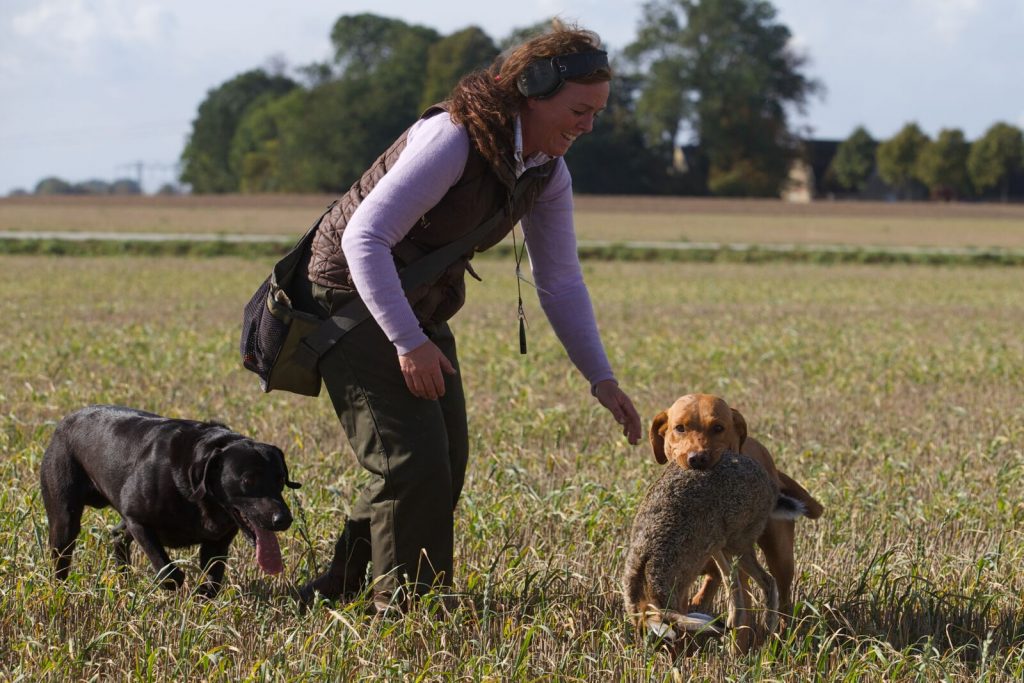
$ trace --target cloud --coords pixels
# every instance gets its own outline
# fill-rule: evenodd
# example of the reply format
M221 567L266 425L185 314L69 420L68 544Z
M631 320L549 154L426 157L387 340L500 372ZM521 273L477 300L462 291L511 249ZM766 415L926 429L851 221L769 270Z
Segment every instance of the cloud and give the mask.
M100 44L109 42L132 45L160 42L167 37L173 25L173 17L154 0L101 0L97 1L79 0L41 0L28 9L14 16L11 23L15 33L21 38L38 46L46 46L55 51L70 50L74 56L81 57L89 53Z
M971 20L981 9L981 0L913 0L913 7L916 13L922 17L924 24L938 38L948 43L954 43L971 24Z

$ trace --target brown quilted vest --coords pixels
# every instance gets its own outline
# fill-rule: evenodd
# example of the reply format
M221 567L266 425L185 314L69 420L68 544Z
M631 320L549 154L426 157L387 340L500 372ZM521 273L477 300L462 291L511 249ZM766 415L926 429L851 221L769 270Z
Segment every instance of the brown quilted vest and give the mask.
M398 268L470 232L501 210L507 212L517 184L528 184L511 210L511 217L502 221L474 250L482 251L500 242L531 207L548 182L555 160L530 169L516 181L511 162L502 169L493 168L472 143L466 165L459 180L438 203L416 222L405 238L395 246L392 252ZM408 129L371 166L322 219L312 242L308 271L310 281L322 286L349 292L355 290L341 245L344 229L357 207L395 163L406 146ZM407 294L419 321L426 324L447 320L461 308L465 299L465 271L474 253L470 251L455 262L435 282L423 285ZM420 118L426 118L447 110L447 102L429 108Z

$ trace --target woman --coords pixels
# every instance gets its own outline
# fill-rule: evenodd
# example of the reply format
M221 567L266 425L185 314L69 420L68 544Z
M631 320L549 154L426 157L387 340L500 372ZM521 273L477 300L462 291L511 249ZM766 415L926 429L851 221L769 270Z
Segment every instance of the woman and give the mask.
M632 445L641 437L640 419L628 396L618 387L602 346L577 257L572 218L571 178L562 158L578 136L588 132L607 103L611 73L595 34L559 26L507 53L488 70L462 78L449 101L430 109L392 145L321 221L308 258L308 288L295 296L300 307L325 315L360 295L373 317L352 330L322 357L319 367L338 416L362 466L372 474L338 540L330 568L300 589L302 601L353 595L363 589L367 564L372 561L377 606L452 583L453 515L463 482L468 453L466 413L454 339L446 322L463 303L468 257L459 260L435 283L404 294L396 268L473 230L501 211L510 212L476 249L481 250L500 241L520 218L542 307L573 362L590 382L593 394L613 415Z

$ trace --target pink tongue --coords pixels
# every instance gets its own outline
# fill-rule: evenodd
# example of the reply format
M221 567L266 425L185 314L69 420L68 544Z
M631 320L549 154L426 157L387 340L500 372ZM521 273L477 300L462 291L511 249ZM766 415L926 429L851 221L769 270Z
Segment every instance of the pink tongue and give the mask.
M281 553L278 541L274 532L259 528L254 525L253 529L256 539L256 561L259 567L265 572L269 574L276 574L283 571L283 565Z

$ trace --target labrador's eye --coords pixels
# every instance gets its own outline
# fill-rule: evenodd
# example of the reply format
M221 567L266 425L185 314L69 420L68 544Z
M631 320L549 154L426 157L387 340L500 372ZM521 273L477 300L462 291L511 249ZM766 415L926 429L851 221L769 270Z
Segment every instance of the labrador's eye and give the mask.
M712 429L712 432L716 434L722 433L724 431L724 427L719 424L715 424Z

